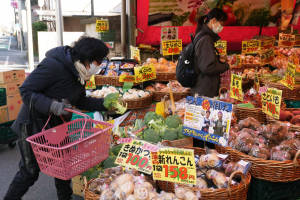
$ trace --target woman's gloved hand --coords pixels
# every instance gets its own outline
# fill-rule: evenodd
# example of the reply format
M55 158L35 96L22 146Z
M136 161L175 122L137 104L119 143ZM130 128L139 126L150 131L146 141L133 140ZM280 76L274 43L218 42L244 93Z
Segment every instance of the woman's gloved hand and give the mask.
M49 111L50 114L53 114L59 116L63 115L67 115L70 113L66 111L65 112L64 108L71 108L73 107L69 104L65 102L61 103L56 101L53 101L51 104Z

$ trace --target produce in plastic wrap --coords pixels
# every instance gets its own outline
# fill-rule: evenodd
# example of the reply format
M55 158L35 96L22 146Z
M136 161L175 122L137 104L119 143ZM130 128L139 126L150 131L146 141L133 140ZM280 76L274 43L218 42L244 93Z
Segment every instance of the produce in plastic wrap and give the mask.
M147 64L153 63L153 64L157 63L157 59L153 58L149 58L146 60Z
M161 83L156 82L154 86L154 89L157 91L161 91L163 89L167 87L167 86Z
M132 181L133 180L133 176L130 174L124 174L120 176L116 179L119 186L120 187L125 183L129 181Z
M159 58L158 61L160 64L164 64L167 65L168 63L168 61L164 58Z
M295 137L295 133L293 132L288 132L286 138L288 140L296 138Z
M128 181L120 187L121 192L121 196L124 197L126 197L133 193L134 189L134 185L133 182L129 181Z
M134 189L134 195L136 199L137 200L148 200L149 198L149 192L151 192L147 190L147 188L139 186L136 186Z
M108 189L105 189L102 193L100 197L100 200L113 200L114 196L115 198L114 192Z
M248 128L254 130L258 130L261 126L259 122L255 119L253 117L249 117L245 119L240 121L238 125L239 125L240 130L242 130L244 128Z
M148 86L144 89L147 91L155 91L154 87L150 86Z
M255 157L267 160L270 158L270 152L269 150L265 148L261 148L257 146L253 146L250 152L249 151L249 155Z
M271 155L270 159L273 160L280 161L284 161L291 160L291 155L286 151L271 151Z
M131 193L128 197L127 196L125 200L135 200L135 196L132 194Z
M207 183L203 178L199 177L198 179L197 177L197 181L195 187L197 188L204 189L208 189L208 184Z
M277 123L276 124L272 124L264 125L261 127L259 131L261 135L270 140L273 141L279 142L285 139L287 135L288 131L288 130L285 124L281 124Z
M161 195L160 199L161 198L164 200L173 200L175 198L175 194L171 193L168 193L162 192Z
M116 191L119 187L119 185L116 179L114 180L113 180L109 186L109 189L112 191Z
M208 170L207 174L206 172L206 177L208 180L212 180L215 185L216 185L218 189L225 188L227 187L228 183L228 181L225 174L221 172L219 172L215 170Z
M186 192L184 188L176 186L178 185L176 183L175 186L175 194L176 198L182 199L186 197L185 196Z

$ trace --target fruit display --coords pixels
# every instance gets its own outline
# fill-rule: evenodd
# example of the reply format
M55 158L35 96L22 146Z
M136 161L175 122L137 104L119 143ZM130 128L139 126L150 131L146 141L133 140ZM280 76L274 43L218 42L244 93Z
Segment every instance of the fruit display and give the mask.
M188 92L189 90L189 88L182 87L180 83L177 81L170 81L169 84L165 85L166 84L158 83L158 82L154 84L152 84L152 85L145 88L145 90L151 92L155 91L168 92L169 94L170 90L170 86L171 87L173 92Z
M295 109L291 110L293 111L285 110L287 111L281 110L280 109L280 113L279 120L286 123L287 125L292 124L298 126L300 126L300 108L299 110Z
M243 72L242 76L243 78L247 77L253 79L254 79L255 75L255 69L244 69ZM269 74L270 74L270 70L263 68L265 69L262 69L258 70L257 74L260 76L262 75ZM271 73L273 74L277 74L275 73L278 72L278 69L277 71L273 70L275 71Z
M260 64L260 56L258 55L254 56L252 55L248 55L242 54L240 55L241 59L242 65L249 64Z
M153 64L155 68L156 72L163 73L175 73L177 62L168 61L164 58L157 59L153 58L148 58L146 62L142 65L146 65Z
M270 64L274 67L278 69L286 69L288 62L294 63L296 66L296 71L300 71L299 61L300 57L300 50L296 48L289 48L275 47L275 52L274 50L275 57L274 61Z

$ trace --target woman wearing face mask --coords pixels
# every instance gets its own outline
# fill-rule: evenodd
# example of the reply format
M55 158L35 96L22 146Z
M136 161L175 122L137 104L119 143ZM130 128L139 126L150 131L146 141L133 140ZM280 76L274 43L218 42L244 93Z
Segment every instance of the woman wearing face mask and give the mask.
M62 119L58 116L62 116L66 122L71 121L72 113L65 112L64 108L71 108L75 105L78 109L92 111L103 111L107 110L103 105L103 99L99 99L86 97L85 88L85 82L100 70L100 65L102 61L107 55L109 51L104 42L95 38L83 37L77 41L73 47L67 46L63 46L52 49L46 53L46 57L26 79L20 88L20 93L22 97L23 104L16 120L11 128L19 135L18 142L21 153L21 160L19 166L19 172L17 172L3 200L21 200L22 197L35 182L38 179L40 170L35 157L29 157L28 149L25 150L26 144L26 138L20 129L19 123L23 123L29 120L36 121L40 120L45 124L50 114L53 114L50 120L48 128L54 127L63 123ZM57 191L58 200L68 200L72 199L72 189L70 185L71 180L66 181L55 178L55 184ZM29 107L31 100L33 105L34 117L30 116L30 107ZM33 135L41 131L41 129L31 133Z
M232 68L232 66L226 63L219 61L219 57L216 53L216 49L214 45L215 42L221 39L218 35L222 30L224 24L227 19L227 14L223 10L218 8L213 8L206 16L201 16L198 20L197 28L195 34L195 39L200 35L204 33L206 34L199 40L195 46L195 55L194 59L196 73L199 74L196 85L191 89L191 93L201 95L199 96L213 97L218 96L219 87L220 81L220 75L226 71Z

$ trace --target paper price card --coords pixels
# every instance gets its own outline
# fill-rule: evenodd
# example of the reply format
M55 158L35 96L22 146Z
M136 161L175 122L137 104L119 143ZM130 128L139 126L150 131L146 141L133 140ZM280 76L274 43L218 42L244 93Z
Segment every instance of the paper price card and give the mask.
M219 53L219 55L227 55L227 41L217 41L215 44L215 46Z
M295 35L289 34L287 34L279 33L279 39L278 46L283 47L293 47L294 45L295 39Z
M272 47L271 49L262 51L261 55L260 53L261 61L260 60L261 64L261 65L265 65L270 63L273 62L275 57L274 50Z
M153 64L151 62L151 64L139 67L135 67L134 70L135 76L135 80L137 83L146 81L154 79L156 79L156 74L155 69Z
M136 47L130 46L131 55L131 59L133 59L139 62L140 63L141 63L140 54L140 50Z
M87 90L92 89L96 89L95 81L95 77L93 74L91 78L88 82L87 80L86 83L85 89L89 89Z
M243 101L242 86L242 76L234 75L236 74L231 74L231 78L230 91L230 97L236 99L240 101Z
M151 152L151 158L153 169L153 180L159 180L173 182L195 185L197 177L196 174L196 168L194 158L194 150L187 149L173 148L160 148L159 152Z
M285 76L280 82L287 87L292 90L293 90L293 87L295 82L294 78L295 80L295 74L296 66L294 64L290 63L288 63L286 71Z
M182 40L180 39L176 40L170 40L162 41L162 45L163 53L164 57L166 55L173 55L180 54L182 50Z
M152 168L150 154L150 150L146 149L142 146L147 145L151 145L151 144L144 141L132 139L130 143L124 143L115 161L115 164L124 166L128 166L129 168L133 168L137 170L147 174L151 174L152 172Z
M264 50L272 48L274 46L275 38L276 37L271 37L267 38L261 39L261 49Z
M294 46L300 46L300 34L296 34L295 37L295 41Z
M261 50L261 41L259 40L251 40L247 41L242 41L242 53L247 54L259 54Z
M96 32L104 32L108 30L109 30L109 24L108 20L97 20L96 23Z
M120 75L119 78L119 82L135 82L135 76L133 75Z
M276 119L279 119L280 109L281 99L282 95L282 91L280 90L275 89L271 88L268 88L267 91L268 92L262 93L262 111L268 115Z
M197 98L189 96L187 97L185 115L183 130L183 134L198 139L212 143L222 146L227 146L227 144L230 128L231 119L232 111L232 104L218 101L208 100L201 98Z

